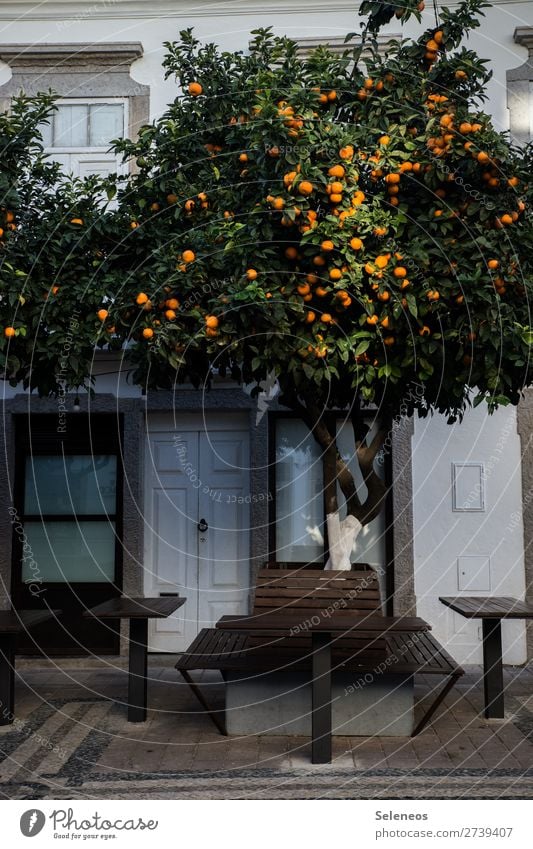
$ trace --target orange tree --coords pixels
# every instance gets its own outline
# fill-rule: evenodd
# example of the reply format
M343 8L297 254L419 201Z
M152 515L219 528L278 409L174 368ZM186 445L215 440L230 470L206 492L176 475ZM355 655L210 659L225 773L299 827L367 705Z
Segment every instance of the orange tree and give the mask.
M167 388L181 380L208 381L214 369L257 387L270 377L278 381L282 403L299 414L319 441L323 455L330 550L334 566L346 568L355 535L380 511L386 489L373 467L388 424L400 412L440 411L455 420L470 402L487 402L489 410L518 400L529 379L530 321L528 300L533 244L527 205L531 151L515 149L506 135L496 132L482 106L488 73L484 62L461 44L467 32L478 24L482 0L465 0L453 11L442 9L439 23L415 39L392 45L383 57L372 37L397 11L403 19L420 14L421 5L408 0L400 4L365 2L365 38L339 56L321 47L305 58L294 43L263 30L255 32L250 54L221 52L213 45L201 45L188 30L167 47L166 72L179 83L180 93L159 120L141 129L138 140L116 142L116 149L135 164L135 173L124 181L109 180L105 186L110 196L118 189L114 208L102 206L96 182L62 189L55 204L13 238L11 264L24 269L29 296L17 311L16 335L5 341L7 364L13 351L19 365L9 373L46 392L53 391L69 316L75 304L81 325L61 375L70 386L84 384L94 344L126 349L138 383ZM327 411L344 410L351 418L366 494L364 502L338 449ZM362 416L370 404L378 409L382 428L368 445ZM43 309L34 291L44 283L58 287ZM31 358L39 345L46 368L35 379ZM347 517L338 521L337 482L346 500ZM31 323L32 340L18 334Z

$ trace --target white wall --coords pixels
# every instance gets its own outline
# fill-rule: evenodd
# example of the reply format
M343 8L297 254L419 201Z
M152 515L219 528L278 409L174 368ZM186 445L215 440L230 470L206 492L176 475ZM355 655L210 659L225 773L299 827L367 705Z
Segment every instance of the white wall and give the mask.
M442 416L416 420L413 441L413 461L415 584L418 614L432 623L436 638L443 642L459 663L481 662L480 620L469 621L442 605L438 597L460 595L461 579L465 595L495 595L524 597L525 588L521 494L520 444L516 426L516 410L508 406L489 417L484 406L467 412L462 423L450 426ZM452 505L452 463L482 463L481 483L483 510L454 512ZM524 627L522 622L503 622L505 660L509 663L523 663L526 658ZM479 486L476 482L474 466L466 471L473 478L463 487L458 506L478 507Z

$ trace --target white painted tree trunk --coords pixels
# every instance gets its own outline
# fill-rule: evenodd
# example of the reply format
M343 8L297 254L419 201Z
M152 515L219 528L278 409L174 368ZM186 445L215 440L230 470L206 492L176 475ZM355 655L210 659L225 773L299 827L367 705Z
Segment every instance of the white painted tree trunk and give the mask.
M358 519L351 515L346 516L341 522L338 511L334 513L327 514L327 524L329 547L329 557L325 567L326 570L351 570L351 553L356 539L363 526Z

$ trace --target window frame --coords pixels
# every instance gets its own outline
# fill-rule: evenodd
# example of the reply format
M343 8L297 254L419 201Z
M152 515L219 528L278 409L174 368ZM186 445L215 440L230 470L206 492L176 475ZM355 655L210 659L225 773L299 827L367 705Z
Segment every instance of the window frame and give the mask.
M57 440L50 439L50 433L40 434L37 427L33 425L31 434L22 431L23 421L17 422L16 429L14 506L16 510L16 524L21 523L23 530L26 523L40 523L69 522L78 527L82 522L114 522L114 575L111 580L85 581L42 581L42 587L90 587L96 589L106 587L122 587L123 573L123 467L120 443L111 429L101 420L103 416L93 415L89 424L87 416L75 413L67 417L72 420L66 426L71 435L61 440L62 434L57 434ZM34 456L84 456L88 455L111 455L116 457L116 492L114 513L80 514L74 512L67 514L25 514L25 479L27 458ZM12 552L12 578L14 587L19 589L28 584L23 578L23 549L25 537L13 527ZM90 440L83 439L75 425L81 418L90 425ZM32 419L51 419L57 424L57 416L31 416ZM16 419L28 419L16 415ZM103 415L107 422L110 416Z

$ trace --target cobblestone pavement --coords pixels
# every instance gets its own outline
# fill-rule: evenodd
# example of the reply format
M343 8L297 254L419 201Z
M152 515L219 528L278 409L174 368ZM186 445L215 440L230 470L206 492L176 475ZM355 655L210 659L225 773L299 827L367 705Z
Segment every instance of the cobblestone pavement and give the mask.
M444 701L429 728L416 737L335 737L332 765L311 766L309 738L273 736L224 737L218 734L174 669L172 657L153 656L150 661L149 716L146 723L130 724L126 721L126 672L108 662L88 669L65 663L59 668L28 660L18 665L16 720L13 725L0 728L0 797L18 799L155 798L266 799L289 798L533 798L533 667L505 668L506 720L485 721L482 714L483 697L479 667L471 667ZM211 695L219 707L223 704L223 685L210 673ZM419 703L436 681L419 677L415 693Z

